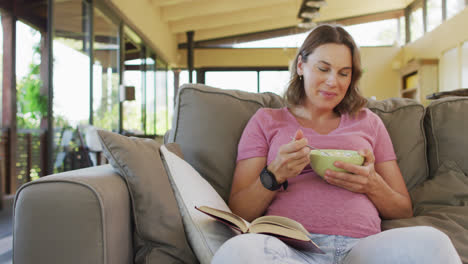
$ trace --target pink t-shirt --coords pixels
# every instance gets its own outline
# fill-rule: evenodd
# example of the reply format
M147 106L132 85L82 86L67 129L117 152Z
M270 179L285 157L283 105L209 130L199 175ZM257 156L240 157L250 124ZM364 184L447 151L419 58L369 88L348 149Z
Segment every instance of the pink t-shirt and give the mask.
M350 150L369 149L373 151L377 163L396 159L391 140L383 123L379 117L365 107L354 119L347 114L342 115L338 128L325 135L320 134L309 128L302 127L285 106L279 109L260 108L252 117L245 128L239 143L237 161L255 157L267 157L267 164L271 163L277 154L280 146L289 142L300 127L311 146L324 149L346 149ZM300 175L288 180L289 184L287 191L280 189L266 211L265 215L278 215L288 217L302 223L309 232L320 234L340 235L359 238L375 234L381 231L381 220L375 206L365 194L355 193L339 187L329 184L322 179L307 165Z

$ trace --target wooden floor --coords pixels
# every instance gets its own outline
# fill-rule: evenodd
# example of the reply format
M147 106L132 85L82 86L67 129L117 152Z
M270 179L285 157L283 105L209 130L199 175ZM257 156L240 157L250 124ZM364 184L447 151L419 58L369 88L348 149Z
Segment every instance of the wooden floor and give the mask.
M4 208L0 212L0 264L8 264L12 263L12 212L13 196L7 197L4 201Z

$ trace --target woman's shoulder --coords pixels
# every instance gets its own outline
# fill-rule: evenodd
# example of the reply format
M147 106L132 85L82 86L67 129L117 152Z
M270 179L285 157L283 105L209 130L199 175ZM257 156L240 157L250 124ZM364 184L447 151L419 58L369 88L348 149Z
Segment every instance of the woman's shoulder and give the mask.
M260 107L254 115L258 117L266 117L275 118L279 116L283 116L286 113L287 109L286 107L278 108L270 108L262 107L261 109Z
M364 107L360 110L353 116L355 117L351 117L352 119L363 120L377 120L381 118L375 113L368 108L366 107Z
M360 110L356 114L352 116L348 114L347 113L348 122L355 123L357 123L361 125L368 124L370 127L375 128L382 122L379 116L368 108L365 107Z

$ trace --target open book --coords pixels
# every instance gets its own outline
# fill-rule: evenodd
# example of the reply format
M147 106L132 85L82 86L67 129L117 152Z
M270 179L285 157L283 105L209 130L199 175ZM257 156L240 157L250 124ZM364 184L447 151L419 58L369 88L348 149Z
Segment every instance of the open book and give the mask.
M289 245L298 249L308 250L316 253L325 254L310 238L309 232L298 222L289 218L278 216L261 216L250 223L239 216L232 213L207 206L201 206L199 207L195 206L196 209L231 227L241 233L258 233L271 235L280 239Z

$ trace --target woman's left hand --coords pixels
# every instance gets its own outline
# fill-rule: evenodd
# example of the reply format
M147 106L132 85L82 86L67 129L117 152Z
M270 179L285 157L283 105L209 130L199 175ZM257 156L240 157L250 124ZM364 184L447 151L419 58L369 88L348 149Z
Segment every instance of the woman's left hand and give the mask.
M344 169L348 172L336 172L328 169L325 174L325 180L329 183L346 189L353 192L368 194L375 193L382 185L383 179L376 171L374 166L375 158L371 150L366 149L357 151L364 158L364 165L360 166L344 162L337 161L334 163L335 167Z

